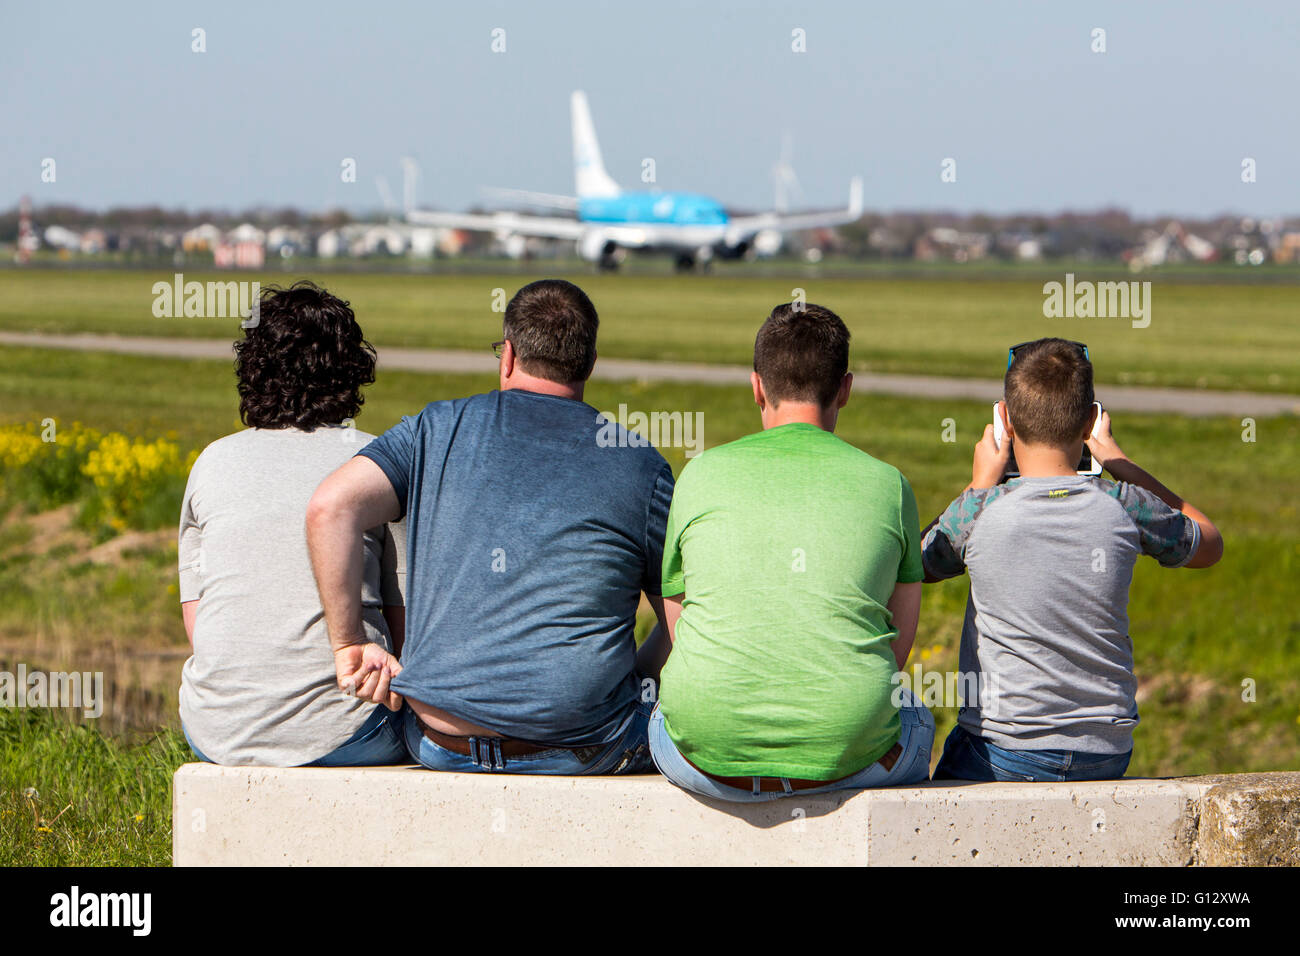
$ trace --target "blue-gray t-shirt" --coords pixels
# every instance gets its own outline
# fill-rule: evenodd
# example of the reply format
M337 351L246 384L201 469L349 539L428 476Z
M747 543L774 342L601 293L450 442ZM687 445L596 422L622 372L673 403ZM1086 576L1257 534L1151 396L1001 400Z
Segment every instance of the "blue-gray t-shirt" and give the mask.
M673 486L672 469L653 447L601 418L596 409L580 401L514 389L428 404L417 416L408 416L359 452L384 470L402 505L408 528L406 637L394 691L516 739L574 747L599 745L614 740L638 701L633 629L641 592L659 595L663 542Z

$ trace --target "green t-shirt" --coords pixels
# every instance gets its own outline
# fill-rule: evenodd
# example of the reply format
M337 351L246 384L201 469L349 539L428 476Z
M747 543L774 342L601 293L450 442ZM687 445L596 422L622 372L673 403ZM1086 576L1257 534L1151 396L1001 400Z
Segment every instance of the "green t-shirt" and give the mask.
M683 755L702 770L725 776L766 776L829 780L851 775L881 758L899 738L900 722L890 698L896 665L890 642L896 637L886 605L897 583L923 580L917 509L911 487L899 471L812 424L795 423L763 431L705 452L685 467L674 490L664 548L663 595L685 594L674 645L661 679L660 706L669 736Z

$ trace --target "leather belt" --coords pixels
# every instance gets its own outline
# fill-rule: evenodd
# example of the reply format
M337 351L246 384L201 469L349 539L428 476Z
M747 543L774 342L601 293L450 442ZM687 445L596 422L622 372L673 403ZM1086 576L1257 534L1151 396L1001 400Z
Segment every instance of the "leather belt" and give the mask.
M491 747L495 747L503 758L525 756L551 750L562 750L574 752L585 762L591 758L584 754L601 750L601 747L572 747L549 744L538 744L510 738L482 736L470 737L455 736L442 733L430 727L417 714L416 718L425 737L440 747L461 755L476 758L475 745Z
M729 777L712 774L692 764L690 765L710 779L731 787L752 792L754 776ZM856 775L857 772L835 780L813 780L790 778L785 778L794 792L824 787ZM901 744L896 742L878 761L887 771L892 769L903 751ZM781 777L759 777L759 792L785 792Z

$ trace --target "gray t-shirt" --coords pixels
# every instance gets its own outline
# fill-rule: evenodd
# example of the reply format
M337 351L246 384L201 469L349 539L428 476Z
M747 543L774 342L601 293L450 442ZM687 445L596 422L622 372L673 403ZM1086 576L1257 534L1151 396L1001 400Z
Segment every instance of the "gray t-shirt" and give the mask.
M949 578L969 568L970 588L960 648L958 685L967 701L958 718L961 727L1004 748L1018 750L1069 750L1114 755L1132 750L1132 730L1138 721L1127 605L1133 569L1139 554L1152 555L1164 567L1180 567L1192 557L1201 539L1197 524L1143 488L1088 476L1017 478L990 489L971 489L955 500L923 538L923 563L929 578Z
M295 766L315 761L351 738L376 706L344 695L336 686L333 656L306 545L305 518L308 502L319 483L374 437L352 428L323 427L309 433L296 429L249 429L224 437L208 446L195 462L187 483L179 526L179 601L199 601L193 637L193 653L183 668L179 711L187 733L199 750L218 764ZM364 536L363 623L367 638L392 650L382 605L403 605L405 547L400 526L372 528Z

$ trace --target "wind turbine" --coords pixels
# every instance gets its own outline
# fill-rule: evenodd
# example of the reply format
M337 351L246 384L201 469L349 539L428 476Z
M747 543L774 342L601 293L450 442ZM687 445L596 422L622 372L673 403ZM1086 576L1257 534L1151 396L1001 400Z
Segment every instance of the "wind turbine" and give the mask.
M375 179L375 184L380 196L385 212L391 216L395 210L396 206L392 193L386 178L382 175L377 175Z
M781 156L772 169L774 185L774 207L776 211L784 213L791 208L791 197L796 197L799 204L803 202L803 192L792 165L792 137L787 130L782 136Z
M415 208L415 197L416 185L419 175L419 165L414 158L410 156L401 158L401 163L403 175L403 213L409 215Z

